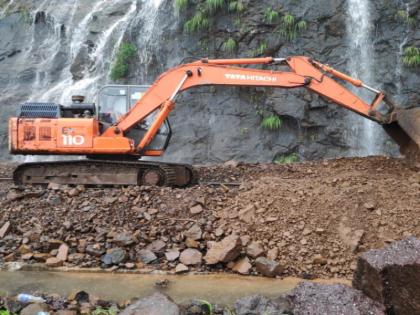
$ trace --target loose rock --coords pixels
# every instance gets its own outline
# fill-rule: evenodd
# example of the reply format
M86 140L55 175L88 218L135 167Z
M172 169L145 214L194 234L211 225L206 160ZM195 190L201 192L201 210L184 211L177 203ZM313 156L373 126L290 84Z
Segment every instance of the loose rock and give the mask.
M279 275L283 272L284 268L281 264L275 261L273 261L263 257L260 257L256 259L255 263L257 271L263 275L269 277L274 277Z
M152 251L145 249L144 250L140 250L138 253L138 259L142 262L146 264L147 264L151 263L157 259L157 257Z
M0 239L5 237L3 236L5 236L8 232L10 228L11 225L10 222L6 222L0 229Z
M196 265L201 264L202 260L202 254L198 250L189 248L189 249L184 250L181 254L179 259L181 263L187 266L192 265Z
M181 263L177 264L177 265L175 269L175 272L178 274L188 272L189 268L188 270L188 267Z
M250 273L250 268L251 270L252 266L248 258L246 257L244 258L243 258L238 261L233 265L232 270L240 274L247 275Z
M46 263L47 266L52 267L58 267L63 265L63 260L59 259L56 257L50 257L52 258L48 258L45 263Z
M213 244L209 250L204 258L207 264L211 265L220 262L229 262L235 260L239 255L242 249L242 245L241 241L238 236L234 235L230 235L232 236L225 237L221 242L217 242Z
M194 215L196 214L200 214L203 210L203 206L202 208L201 204L198 204L190 208L190 213Z
M202 236L202 231L200 227L196 224L195 224L185 232L184 233L185 236L194 240L200 240Z
M176 304L167 296L160 293L156 293L151 296L139 300L122 311L119 315L180 315L180 310L177 304Z
M177 250L171 250L165 253L166 260L170 261L170 262L174 261L179 258L180 254L181 253Z
M115 265L119 265L120 263L124 263L127 257L126 251L120 248L113 248L108 251L101 259L104 265L109 266Z
M67 261L68 256L69 248L66 244L62 243L58 249L57 259L58 259L64 262Z
M265 251L263 246L258 242L252 242L247 246L246 251L248 256L254 259L255 259L263 255L264 255Z

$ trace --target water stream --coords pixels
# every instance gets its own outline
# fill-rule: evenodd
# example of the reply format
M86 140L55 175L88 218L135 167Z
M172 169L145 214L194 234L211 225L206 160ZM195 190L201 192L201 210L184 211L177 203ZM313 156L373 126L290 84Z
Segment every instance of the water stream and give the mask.
M373 87L378 87L378 83L376 82L374 73L375 59L372 34L374 30L371 13L371 5L369 0L347 0L348 5L347 10L348 15L347 24L347 29L349 48L349 71L351 76L362 80L366 84ZM383 141L383 132L381 127L377 124L369 120L352 113L350 113L350 121L349 126L351 126L349 137L349 141L352 147L350 155L360 156L379 155L384 153L382 145ZM366 102L370 103L373 99L374 95L366 90L361 92L359 88L357 95L361 96Z
M224 274L192 275L128 274L59 272L47 272L25 271L14 272L0 271L0 294L15 295L22 292L31 293L39 292L52 293L57 293L63 296L67 296L71 293L79 290L83 290L100 298L109 300L122 301L137 297L145 297L157 291L164 292L170 296L178 303L185 303L192 299L203 299L224 305L232 305L238 298L255 294L261 294L265 296L274 298L293 289L303 279L295 278L276 279ZM348 280L338 279L316 280L317 282L350 284ZM169 285L165 288L157 287L156 282L164 279L169 280Z

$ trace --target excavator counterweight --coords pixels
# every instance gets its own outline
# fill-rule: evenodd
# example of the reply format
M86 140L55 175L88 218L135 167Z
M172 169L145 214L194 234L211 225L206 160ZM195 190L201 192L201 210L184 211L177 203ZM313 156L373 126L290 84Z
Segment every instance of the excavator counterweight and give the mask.
M14 154L49 155L85 155L89 159L82 161L58 162L23 164L15 170L14 179L17 184L45 184L56 182L61 184L150 185L186 186L194 182L194 171L190 165L138 161L143 156L162 156L169 142L171 131L167 118L174 108L177 95L181 92L194 87L210 85L268 87L289 89L304 88L325 98L334 103L382 125L401 146L401 153L418 158L420 143L420 107L405 110L391 102L383 92L368 86L362 82L328 66L303 56L285 58L205 59L175 67L162 74L151 86L109 86L101 90L96 104L85 104L80 96L73 98L74 103L70 106L48 103L32 103L22 105L19 115L9 120L9 136L10 152ZM358 89L367 89L375 95L373 101L368 103L338 82L337 79L348 82ZM239 67L242 65L258 65L273 66L272 70ZM287 66L291 71L280 71L276 66Z

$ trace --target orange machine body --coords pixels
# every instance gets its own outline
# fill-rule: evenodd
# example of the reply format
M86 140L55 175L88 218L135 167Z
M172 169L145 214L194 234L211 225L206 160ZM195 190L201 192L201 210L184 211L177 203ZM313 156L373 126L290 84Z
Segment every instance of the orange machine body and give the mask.
M81 118L61 118L53 119L37 118L33 119L23 118L12 118L9 122L9 137L10 149L11 153L30 154L130 154L134 149L134 145L133 141L125 137L116 135L112 137L101 137L99 133L99 124L97 120L93 118L89 119Z
M366 102L327 75L327 74L349 82L358 87L365 87L361 81L349 77L327 66L313 61L306 57L290 57L286 59L267 58L212 60L203 60L178 66L162 74L140 99L124 114L112 124L101 125L96 112L96 118L11 118L9 122L10 152L16 154L116 155L123 155L142 156L146 155L157 156L162 154L164 149L154 150L147 150L148 146L155 138L175 104L174 100L177 93L193 87L207 85L246 86L289 88L298 88L303 87L367 118L382 123L389 123L388 117L382 117L376 108L383 99L383 93L369 88L375 92L375 99L371 104ZM235 65L275 65L278 64L289 67L290 71L278 71L238 67ZM153 121L145 133L138 137L132 135L137 126L152 114L155 114Z

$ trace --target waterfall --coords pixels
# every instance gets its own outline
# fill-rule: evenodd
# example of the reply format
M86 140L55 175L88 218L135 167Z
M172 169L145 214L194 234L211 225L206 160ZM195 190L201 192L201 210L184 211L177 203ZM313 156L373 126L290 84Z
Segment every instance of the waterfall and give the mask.
M347 10L348 16L347 23L347 30L349 46L349 69L350 75L363 81L368 85L375 87L379 86L374 77L374 49L372 33L374 29L371 14L370 0L347 0L348 5ZM383 154L383 132L381 127L376 123L364 118L351 113L350 119L351 131L350 129L349 141L352 146L350 155L363 156ZM373 95L367 91L357 91L357 94L363 98L366 102L371 103Z

